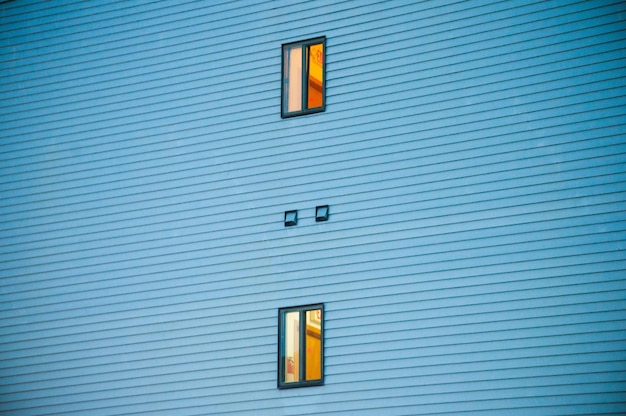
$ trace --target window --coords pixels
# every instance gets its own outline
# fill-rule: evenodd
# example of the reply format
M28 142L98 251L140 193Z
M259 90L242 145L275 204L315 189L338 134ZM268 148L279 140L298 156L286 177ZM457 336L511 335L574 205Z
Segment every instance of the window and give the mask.
M325 37L286 44L282 45L282 95L281 114L283 118L288 117L324 111L325 107Z
M323 304L286 308L279 309L279 345L278 388L284 388L310 386L323 384Z

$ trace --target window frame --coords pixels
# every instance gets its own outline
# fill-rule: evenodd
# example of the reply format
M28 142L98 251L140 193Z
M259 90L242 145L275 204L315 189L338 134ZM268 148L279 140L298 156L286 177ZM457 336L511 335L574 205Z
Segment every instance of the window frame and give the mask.
M280 308L278 311L278 325L277 378L277 388L282 389L315 386L319 386L324 384L324 323L325 319L324 304L319 304ZM320 329L320 379L312 380L306 380L306 324L299 327L304 329L299 331L299 349L302 351L299 358L299 369L298 367L299 380L291 382L284 381L286 375L285 366L285 338L286 334L285 325L287 313L294 312L299 312L299 322L306 322L306 311L321 310Z
M326 107L326 36L322 36L314 38L282 44L281 51L281 118L288 118L310 114L324 112ZM304 49L317 44L322 44L323 49L322 76L322 106L313 108L306 108L308 101L308 88L305 86L308 85L308 68L306 64L306 53L302 53L302 68L301 91L301 110L292 111L288 111L285 104L286 96L286 88L285 51L290 48L296 46L302 46Z

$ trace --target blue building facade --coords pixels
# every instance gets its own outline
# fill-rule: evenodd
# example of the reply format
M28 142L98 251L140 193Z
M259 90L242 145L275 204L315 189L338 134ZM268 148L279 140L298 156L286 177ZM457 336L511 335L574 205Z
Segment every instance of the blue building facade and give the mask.
M602 415L626 413L626 69L626 5L621 1L197 1L13 1L0 2L0 413L8 415L478 415ZM277 389L280 308L323 304L323 385ZM325 111L288 118L281 118L281 46L294 41L325 38ZM315 222L315 207L329 205L328 221ZM285 227L285 211L298 211L297 225Z

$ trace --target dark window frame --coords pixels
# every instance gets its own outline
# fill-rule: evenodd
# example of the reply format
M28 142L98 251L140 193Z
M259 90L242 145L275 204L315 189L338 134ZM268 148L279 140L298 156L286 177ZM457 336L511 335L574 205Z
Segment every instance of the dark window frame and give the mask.
M277 360L278 364L277 369L277 388L284 389L313 386L319 386L324 384L324 323L325 319L324 304L315 304L300 306L281 308L278 311L278 345ZM284 350L285 350L285 321L287 313L292 312L299 312L299 316L300 322L306 322L306 311L321 310L320 329L320 379L314 380L305 380L306 368L306 329L299 331L299 343L301 352L299 362L299 374L300 380L291 382L284 381L286 375ZM305 328L306 324L299 327Z
M281 50L281 118L288 118L316 113L324 112L326 108L326 43L326 36L321 36L315 38L287 43L283 44ZM306 64L306 54L302 53L302 73L301 110L289 112L285 105L285 91L286 87L285 68L285 50L295 46L300 46L307 48L313 45L321 43L323 45L322 82L322 106L313 108L307 108L308 98L308 88L306 87L308 80L308 67Z

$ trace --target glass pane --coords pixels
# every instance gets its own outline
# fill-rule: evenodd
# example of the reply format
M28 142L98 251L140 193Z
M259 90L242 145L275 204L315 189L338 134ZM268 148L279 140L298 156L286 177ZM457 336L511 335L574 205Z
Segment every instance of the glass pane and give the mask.
M306 380L317 380L321 379L322 369L322 346L321 337L322 313L321 309L306 311Z
M323 69L324 61L324 55L323 44L310 45L310 50L307 57L309 68L308 91L307 89L308 98L307 109L315 108L323 106L323 85L324 81L323 77L324 73Z
M284 372L284 382L295 382L299 381L299 370L300 348L300 321L299 317L300 313L297 311L285 313L285 331Z
M286 48L284 52L285 56L284 57L285 67L283 93L284 100L283 105L290 112L302 110L302 47L298 46L292 47Z

